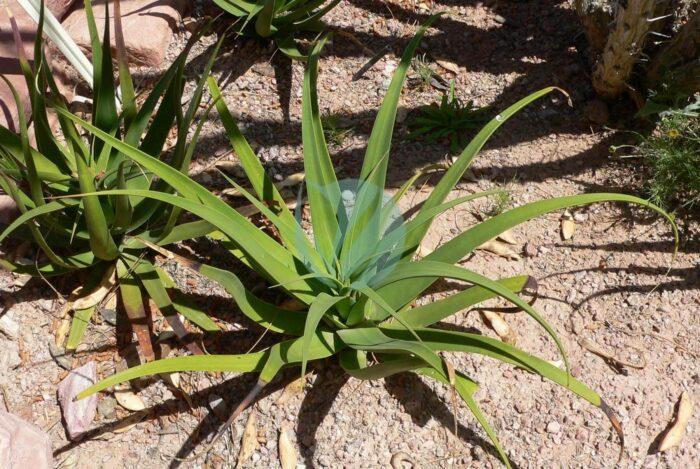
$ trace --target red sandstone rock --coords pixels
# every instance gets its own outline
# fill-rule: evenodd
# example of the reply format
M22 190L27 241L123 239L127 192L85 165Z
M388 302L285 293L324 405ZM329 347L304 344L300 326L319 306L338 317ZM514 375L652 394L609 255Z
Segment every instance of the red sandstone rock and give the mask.
M159 67L163 64L167 50L180 19L178 11L179 4L178 0L122 0L121 5L123 29L129 60L132 65L141 65L155 67ZM90 41L85 10L81 8L71 13L65 20L63 25L75 41L87 54L90 50ZM93 9L98 30L101 38L104 29L105 9L103 0L93 1ZM111 0L109 10L111 21L110 28L111 44L114 51L115 46L114 37L114 9L113 4Z

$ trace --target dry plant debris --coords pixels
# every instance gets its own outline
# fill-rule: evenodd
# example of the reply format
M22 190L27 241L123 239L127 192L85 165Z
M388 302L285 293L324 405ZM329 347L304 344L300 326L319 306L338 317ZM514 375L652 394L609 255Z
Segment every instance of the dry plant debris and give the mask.
M677 412L673 424L666 433L659 444L658 449L661 453L674 447L679 445L685 434L687 426L693 412L694 404L688 392L684 391L680 397L677 406Z

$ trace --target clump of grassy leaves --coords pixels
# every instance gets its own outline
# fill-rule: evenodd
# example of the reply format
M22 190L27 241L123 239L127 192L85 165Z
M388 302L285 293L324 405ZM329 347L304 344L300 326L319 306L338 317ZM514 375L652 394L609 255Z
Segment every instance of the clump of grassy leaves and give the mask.
M67 308L74 316L65 348L74 349L79 345L95 310L109 292L118 288L124 309L138 338L142 358L147 361L154 359L148 316L144 306L150 297L180 338L188 334L177 313L181 314L208 332L220 329L209 317L193 308L180 294L167 274L155 266L141 239L162 245L212 232L213 226L205 224L176 224L181 209L153 199L126 195L97 196L97 190L151 190L169 193L172 188L145 171L118 149L97 138L84 138L57 87L44 56L42 34L44 7L42 2L33 63L27 61L18 28L13 24L19 59L28 87L37 148L30 147L26 116L13 87L19 111L20 136L0 126L0 188L15 200L21 215L0 234L0 241L9 236L32 240L38 253L34 262L27 263L7 258L0 259L0 265L9 270L47 279L58 276L75 276L82 281L82 288L70 296ZM93 74L92 125L126 145L167 163L175 171L186 174L201 127L201 122L188 143L187 136L199 108L206 78L213 64L213 56L207 64L204 73L185 110L181 105L184 86L183 72L187 55L200 34L195 36L146 97L138 104L126 57L122 31L119 1L115 2L115 30L119 83L115 86L110 43L110 22L105 22L104 41L100 43L90 0L85 5L92 46ZM49 124L48 105L56 110L62 133L61 138L55 136ZM168 150L168 136L173 126L177 126L176 143ZM190 344L191 352L202 351L196 344ZM117 89L121 90L121 104L117 98Z
M446 139L449 143L451 152L457 155L468 143L470 138L476 130L488 121L489 108L479 108L474 106L473 101L463 102L455 95L454 81L452 81L448 92L444 94L439 105L433 103L421 108L418 115L409 122L410 133L408 138L423 138L429 143L435 143Z
M643 158L650 168L651 175L648 181L649 198L653 203L666 207L680 206L686 209L694 207L700 200L700 116L690 106L683 109L665 111L660 119L654 132L649 136L643 138L636 148L636 153Z
M434 69L431 66L425 54L414 57L412 64L412 68L415 73L420 85L424 89L430 89L433 81L438 76Z
M599 394L569 374L564 346L544 317L518 295L527 282L527 274L494 280L455 264L483 243L532 218L566 208L598 202L628 202L650 208L673 222L663 210L640 198L622 194L601 193L561 197L525 204L470 227L419 260L414 255L436 216L453 207L494 193L490 190L445 201L476 155L496 130L527 105L555 90L549 87L519 100L484 126L444 174L412 219L388 223L404 190L385 201L384 193L394 126L401 89L414 52L433 16L407 47L380 108L370 136L360 174L354 188L354 206L348 213L343 203L341 185L332 166L318 108L316 87L319 57L326 38L319 41L310 54L303 85L302 112L303 157L312 236L308 236L268 176L229 112L214 79L207 82L219 114L252 188L250 192L232 183L277 229L279 238L271 237L216 196L178 170L77 117L60 112L170 185L177 194L149 190L117 189L101 192L102 197L124 195L147 198L168 203L193 213L222 232L231 255L259 273L270 284L304 306L300 312L270 303L250 292L233 272L184 258L150 242L149 247L221 284L232 296L241 312L261 329L279 339L273 346L243 354L174 357L131 368L103 380L79 394L80 399L119 383L142 376L177 371L257 373L258 381L235 409L219 436L284 368L296 367L303 376L309 362L334 357L351 377L374 380L402 372L412 372L437 380L461 398L493 443L505 465L510 461L475 398L478 385L467 373L456 369L443 352L459 352L483 355L540 376L562 386L604 411L620 431L616 418ZM511 302L542 327L564 357L564 370L509 344L474 333L441 329L434 325L456 313L495 296ZM471 286L445 298L417 306L417 301L432 284L442 278L464 281Z
M338 147L342 146L348 138L352 135L354 130L352 126L342 125L340 117L334 114L327 114L321 117L321 121L323 128L324 135L328 144Z

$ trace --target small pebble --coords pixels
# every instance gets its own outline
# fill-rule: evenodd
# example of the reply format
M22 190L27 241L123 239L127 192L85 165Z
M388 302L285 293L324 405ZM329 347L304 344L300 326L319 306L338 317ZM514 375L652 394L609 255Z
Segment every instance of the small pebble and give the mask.
M561 430L561 426L558 422L554 421L552 421L547 424L546 431L549 433L557 433Z

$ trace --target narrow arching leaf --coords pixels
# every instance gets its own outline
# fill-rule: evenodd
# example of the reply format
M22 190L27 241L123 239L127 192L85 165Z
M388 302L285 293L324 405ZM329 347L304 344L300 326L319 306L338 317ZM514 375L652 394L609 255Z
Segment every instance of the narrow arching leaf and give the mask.
M345 218L345 210L342 203L340 190L330 158L327 147L322 127L318 105L316 86L318 71L318 61L321 50L329 37L326 36L316 43L310 55L304 76L302 103L302 135L304 166L306 177L306 182L315 241L319 251L324 259L335 259L337 255L337 248L340 242L342 228ZM335 267L331 265L329 269Z
M86 224L90 235L90 247L97 257L106 260L113 260L118 256L119 252L115 242L110 232L101 203L98 195L88 195L83 198ZM81 158L77 158L78 178L81 192L85 194L95 193L95 184L94 186L95 175L93 170L87 166L86 162Z
M609 193L585 194L573 196L567 196L539 201L524 205L487 220L462 233L441 246L425 258L425 260L453 263L458 261L485 242L514 227L539 216L559 210L599 202L626 202L649 208L662 215L670 224L674 234L676 249L678 244L677 228L671 217L663 210L645 200L630 195ZM379 293L394 307L399 308L411 301L432 284L435 279L425 278L397 282L389 287L379 289Z
M381 224L381 209L392 137L401 90L414 53L426 31L440 15L432 15L421 27L408 45L396 70L376 118L368 143L359 180L355 206L351 214L341 253L341 265L352 265L359 259L366 257L367 252L379 239Z
M150 323L144 305L144 300L141 291L141 287L127 264L120 260L117 263L117 275L123 305L132 329L137 336L138 342L139 354L145 362L154 361L155 355L151 339L151 332Z
M474 394L478 387L474 382L461 373L457 372L455 376L455 380L454 387L460 396L484 430L494 446L504 464L509 468L511 467L509 459L504 451L496 434L474 399ZM447 381L439 374L428 368L418 369L417 373L427 376L440 381L449 386L449 381Z
M483 128L471 141L437 184L421 208L419 214L425 212L442 203L449 193L460 180L474 158L496 130L515 114L531 103L554 90L556 88L550 87L534 93L522 99L499 114L487 124ZM406 240L406 244L410 249L403 255L408 258L419 245L431 225L432 218L426 220L422 228L413 232Z
M97 383L79 394L76 398L81 399L114 385L140 377L164 373L191 371L230 372L244 372L261 371L269 356L269 350L239 355L215 355L178 357L159 360L132 368L111 376ZM309 354L309 360L323 359L342 350L346 346L332 333L323 331L316 334L308 350ZM294 339L280 343L278 349L280 358L286 365L299 363L301 359L301 339Z
M398 265L386 275L377 279L378 285L387 285L407 278L426 277L433 276L465 281L482 287L495 293L499 296L509 301L520 308L538 322L554 340L561 354L568 372L569 367L568 360L564 347L554 330L530 305L506 287L479 274L460 267L445 263L427 260Z
M436 351L465 352L488 356L538 374L570 390L595 406L601 406L601 400L598 394L566 372L544 360L531 355L511 345L495 339L476 334L461 332L432 329L415 329L416 333L420 336L426 346ZM397 327L388 328L384 327L380 329L383 335L396 340L409 340L411 336L408 332ZM371 334L377 334L373 330ZM338 334L342 337L342 332Z
M74 311L73 318L71 322L70 330L66 345L66 350L74 350L79 346L86 331L89 323L96 309L96 305L89 308Z
M432 302L403 311L397 313L397 315L414 328L425 327L440 321L458 312L495 297L498 296L495 292L479 286L475 286L436 301ZM498 280L497 283L515 293L521 291L525 286L529 278L525 275Z
M318 326L324 315L334 306L345 297L335 297L322 292L310 306L306 317L302 339L302 353L301 374L302 378L306 373L306 367L308 359L308 349Z

